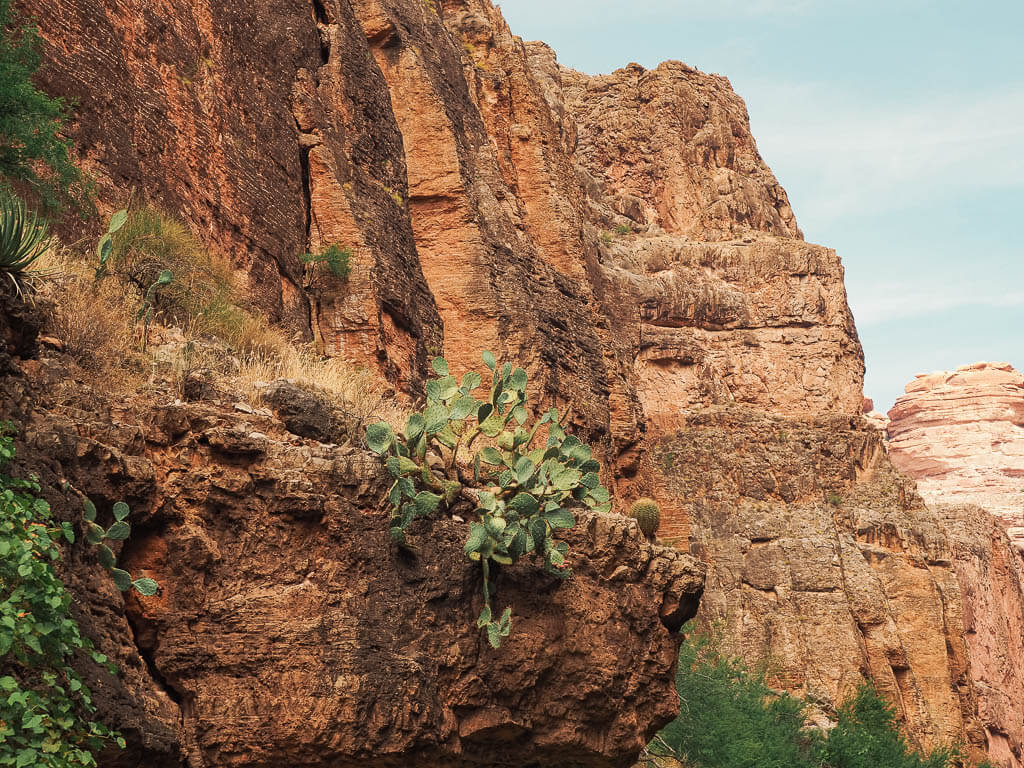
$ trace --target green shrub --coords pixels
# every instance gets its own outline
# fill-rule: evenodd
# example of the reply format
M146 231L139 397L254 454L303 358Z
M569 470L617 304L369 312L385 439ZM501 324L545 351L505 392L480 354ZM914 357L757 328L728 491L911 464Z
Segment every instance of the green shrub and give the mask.
M939 747L924 756L911 748L899 729L894 708L880 697L871 682L866 682L857 690L856 695L841 706L837 713L838 723L829 733L819 750L821 761L831 768L876 768L881 765L890 768L944 768L959 764L960 755L958 751Z
M671 756L695 768L953 768L964 763L957 749L939 748L924 755L910 747L899 729L894 709L880 697L870 682L861 685L854 696L837 710L837 725L826 734L804 727L804 710L808 704L794 696L769 689L763 674L751 672L739 660L723 656L707 636L690 634L681 648L676 680L681 715L658 734L645 751L645 764L654 765L658 756Z
M616 226L615 233L619 236L624 236L630 234L634 231L632 229L629 225L621 224Z
M17 289L25 272L50 245L46 223L33 213L29 213L24 204L19 198L0 190L0 272L8 274Z
M300 258L305 264L321 265L333 276L342 281L347 281L351 271L351 265L352 253L350 249L342 249L337 244L333 244L317 254L308 253L302 254Z
M677 691L680 698L680 716L662 730L649 748L650 753L676 756L696 768L810 768L817 765L812 756L810 738L803 733L803 701L789 695L777 695L765 683L763 676L749 672L741 661L723 656L708 637L690 634L681 648L676 678Z
M99 265L96 278L112 276L131 288L140 302L142 320L154 316L168 323L175 324L196 335L212 335L230 342L240 334L248 315L237 306L231 267L226 262L211 255L181 221L149 205L130 211L122 218L121 211L113 217L107 233L98 245Z
M82 635L70 612L71 597L54 571L54 562L60 559L58 540L75 541L70 523L54 524L48 504L38 496L39 485L0 474L0 660L4 674L0 678L0 765L55 768L96 765L92 753L113 739L123 747L123 739L93 718L95 710L90 691L71 665L76 651L85 650L97 664L107 663L107 657L95 650L91 641ZM11 437L0 433L0 470L15 456Z
M7 187L11 182L27 184L49 208L56 209L67 199L82 201L87 197L80 172L71 161L69 151L72 143L62 136L63 125L69 114L63 100L51 98L33 85L32 78L41 63L39 35L35 27L14 23L9 0L0 0L0 187Z
M590 448L562 428L555 408L532 420L526 406L527 373L509 363L499 366L493 354L484 351L483 360L493 374L487 399L477 400L472 394L484 381L478 372L467 372L459 384L443 358L435 358L432 366L437 376L426 383L426 409L410 414L404 433L396 435L389 423L370 424L365 435L369 449L386 458L386 467L395 479L387 497L392 511L391 536L398 545L408 547L407 530L412 521L464 503L477 520L470 522L465 552L469 559L481 564L483 607L476 624L486 631L490 644L497 649L512 627L510 606L496 619L491 600L495 590L490 571L531 554L548 574L564 579L569 576L567 543L554 541L555 532L575 526L573 507L609 511L609 493L599 482L600 464L592 458ZM531 447L545 424L548 438L542 447ZM479 438L482 445L472 449Z

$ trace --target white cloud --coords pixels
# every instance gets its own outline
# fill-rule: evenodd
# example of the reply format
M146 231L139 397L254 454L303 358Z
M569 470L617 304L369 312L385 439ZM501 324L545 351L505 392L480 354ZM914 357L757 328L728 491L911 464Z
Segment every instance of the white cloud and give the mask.
M880 281L849 289L849 300L858 327L863 328L911 318L931 315L964 307L981 306L992 308L1024 308L1024 291L1015 286L1001 285L997 282L952 283L923 277L915 280Z
M786 187L787 178L798 180L802 198L793 201L799 217L812 230L822 229L837 219L922 204L949 191L968 196L972 190L1024 186L1024 86L994 94L976 93L952 93L913 103L873 103L867 98L819 85L781 87L769 84L762 88L746 89L755 134L764 157Z

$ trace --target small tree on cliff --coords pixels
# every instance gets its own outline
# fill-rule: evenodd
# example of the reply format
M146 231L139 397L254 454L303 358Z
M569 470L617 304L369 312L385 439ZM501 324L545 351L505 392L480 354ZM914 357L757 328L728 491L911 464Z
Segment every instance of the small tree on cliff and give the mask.
M35 87L32 80L41 63L39 35L35 27L14 21L9 0L0 0L0 187L9 187L13 184L31 189L48 208L55 209L68 200L79 202L86 198L80 172L70 159L71 142L61 133L69 111L63 100L52 98Z

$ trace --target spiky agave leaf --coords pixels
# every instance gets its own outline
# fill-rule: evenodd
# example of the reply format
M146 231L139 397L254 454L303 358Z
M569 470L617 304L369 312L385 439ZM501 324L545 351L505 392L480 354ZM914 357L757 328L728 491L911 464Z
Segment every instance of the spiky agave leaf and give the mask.
M19 280L25 272L50 245L47 223L32 212L28 211L23 202L15 196L5 193L0 193L0 271L8 274L16 288L20 290Z

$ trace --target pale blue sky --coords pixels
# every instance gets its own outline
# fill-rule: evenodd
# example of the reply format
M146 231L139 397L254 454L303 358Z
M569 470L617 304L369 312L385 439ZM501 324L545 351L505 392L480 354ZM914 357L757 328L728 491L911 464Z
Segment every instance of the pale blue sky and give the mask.
M806 239L836 248L845 264L847 289L868 362L865 391L885 411L916 373L951 368L979 360L1006 360L1024 369L1024 243L1021 233L1024 223L1024 0L939 1L927 0L650 0L507 0L500 5L515 35L550 43L564 64L589 73L609 72L633 60L649 68L668 58L727 76L747 104L760 152L786 189Z

